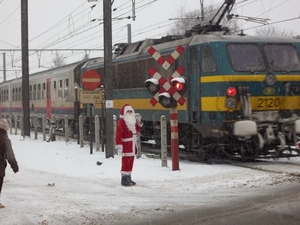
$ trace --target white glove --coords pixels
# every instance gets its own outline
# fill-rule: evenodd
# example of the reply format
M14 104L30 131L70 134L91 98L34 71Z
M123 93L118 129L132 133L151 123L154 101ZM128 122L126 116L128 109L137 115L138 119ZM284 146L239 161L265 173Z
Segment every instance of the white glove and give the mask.
M141 123L141 118L142 118L140 114L138 113L135 114L136 121L137 123Z
M122 155L122 148L119 148L117 149L118 155Z

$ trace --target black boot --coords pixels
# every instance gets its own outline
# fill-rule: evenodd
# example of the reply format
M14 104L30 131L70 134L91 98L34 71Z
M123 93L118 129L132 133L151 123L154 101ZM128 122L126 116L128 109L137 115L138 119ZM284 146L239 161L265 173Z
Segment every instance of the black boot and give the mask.
M131 182L129 176L129 175L122 174L121 177L122 175L121 180L121 185L124 186L131 186Z
M131 185L136 185L136 182L132 181L131 176L130 174L129 177L129 178Z

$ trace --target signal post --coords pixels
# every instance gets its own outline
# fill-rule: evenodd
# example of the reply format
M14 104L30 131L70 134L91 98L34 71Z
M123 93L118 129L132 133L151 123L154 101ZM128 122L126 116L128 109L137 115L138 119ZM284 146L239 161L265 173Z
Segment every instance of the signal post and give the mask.
M179 170L179 153L178 130L178 118L177 107L175 108L171 108L170 111L170 120L171 138L171 147L172 165L172 170Z
M149 93L153 96L150 101L150 102L154 107L158 101L164 108L170 108L171 139L171 148L172 166L172 170L179 170L179 163L178 130L178 123L177 102L181 105L185 104L185 99L182 97L187 90L187 79L181 76L184 72L184 68L180 65L172 75L169 82L156 71L153 67L149 68L148 73L152 78L146 80L145 85ZM163 57L152 47L148 48L148 53L167 71L184 50L184 49L180 44L173 53L166 59Z

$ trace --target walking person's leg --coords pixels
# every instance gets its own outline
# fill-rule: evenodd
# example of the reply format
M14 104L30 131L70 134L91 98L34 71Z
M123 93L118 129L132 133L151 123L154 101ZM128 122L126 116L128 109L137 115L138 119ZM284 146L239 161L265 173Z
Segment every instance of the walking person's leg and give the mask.
M1 196L1 192L3 184L4 177L0 177L0 194ZM0 203L0 209L5 207Z

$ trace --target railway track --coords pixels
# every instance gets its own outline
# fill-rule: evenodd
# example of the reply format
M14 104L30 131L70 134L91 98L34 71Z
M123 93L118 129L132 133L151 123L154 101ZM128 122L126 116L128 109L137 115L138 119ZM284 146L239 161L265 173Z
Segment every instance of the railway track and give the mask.
M296 178L300 181L300 156L298 157L292 157L291 160L287 159L259 159L249 162L242 162L234 160L222 159L210 159L205 163L214 164L229 164L235 166L272 173L277 174L281 174L285 176L290 176ZM153 154L160 158L161 154L161 149L157 145L146 142L141 142L141 149L142 153ZM200 159L199 155L193 153L193 151L187 153L182 149L179 148L180 153L179 155L181 160L186 160L194 162L199 162L203 163L204 161ZM168 152L168 157L171 157L171 151L170 146L167 146ZM57 137L61 137L65 134L61 132L56 132ZM78 139L70 138L76 140Z
M200 159L202 158L195 152L197 151L191 151L187 152L182 148L179 147L179 156L181 160L188 160L194 162L202 162L204 161ZM146 153L155 154L155 155L160 156L161 154L161 149L156 144L152 144L148 142L141 142L141 149L142 153ZM167 153L168 157L171 157L171 147L169 144L167 147Z
M286 161L274 160L257 160L253 162L239 163L234 162L230 164L236 166L237 166L245 168L267 172L285 175L286 176L292 177L300 181L300 158L299 156L299 160L295 159L293 161L289 161L285 160Z

